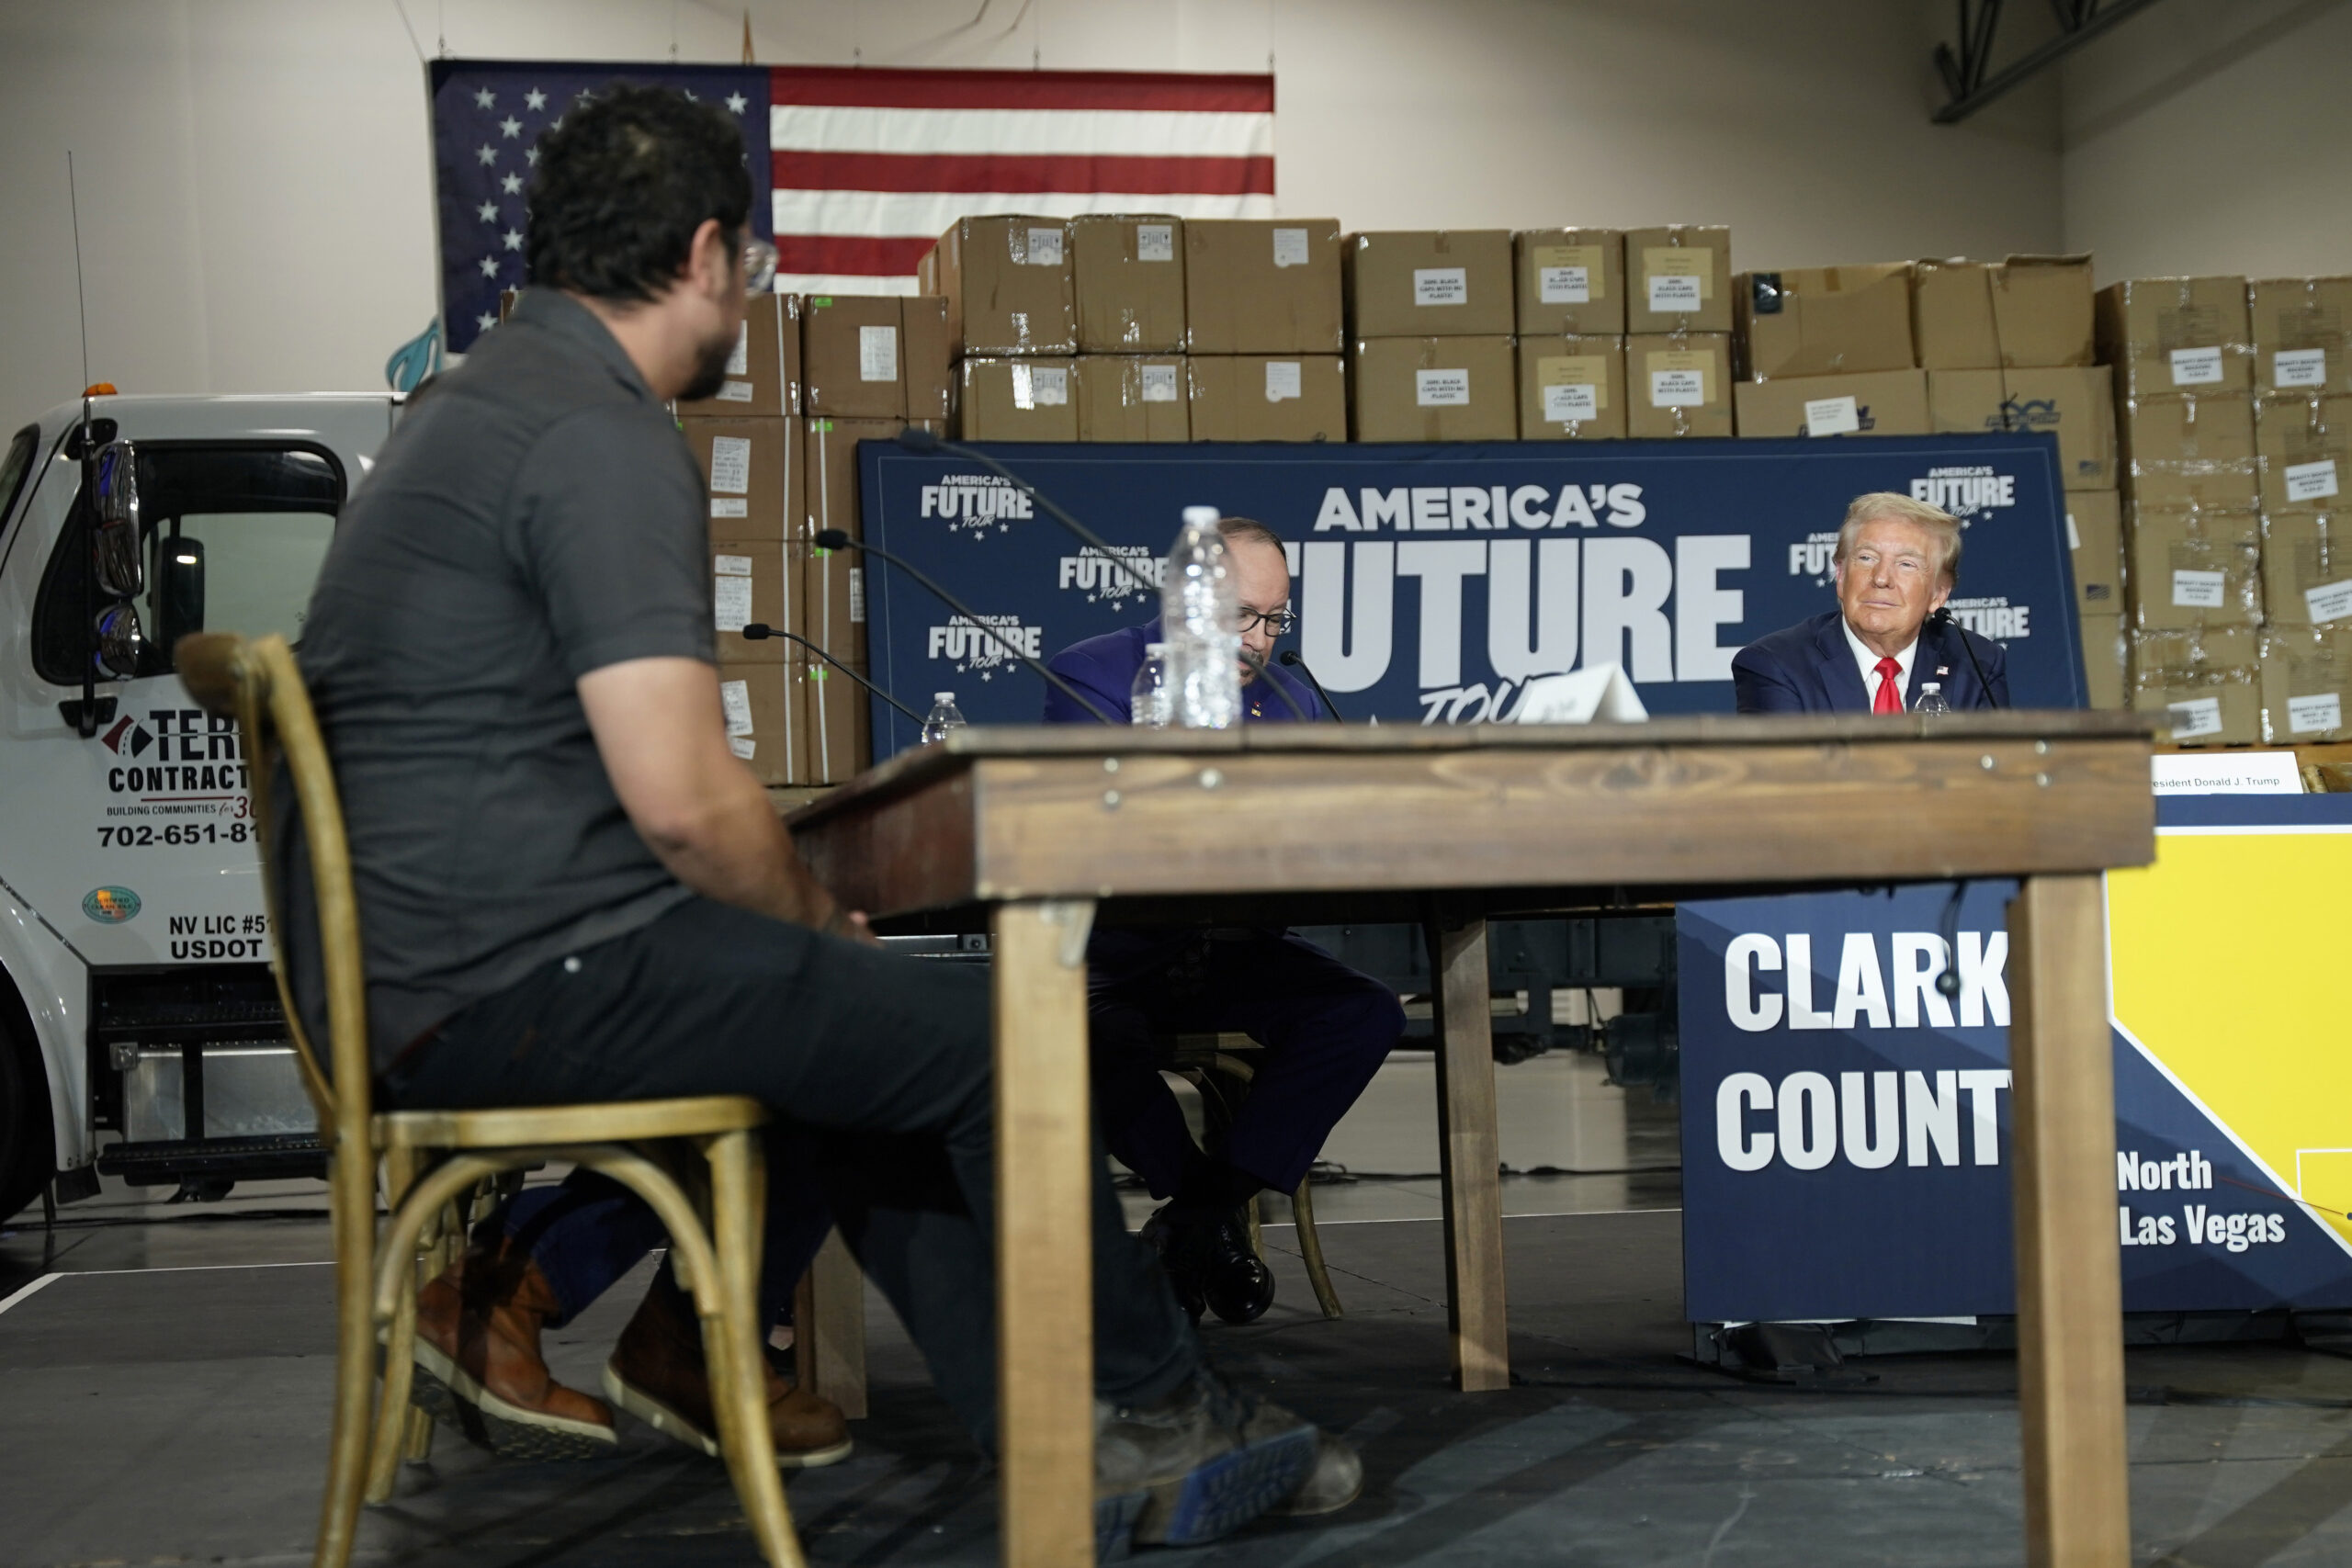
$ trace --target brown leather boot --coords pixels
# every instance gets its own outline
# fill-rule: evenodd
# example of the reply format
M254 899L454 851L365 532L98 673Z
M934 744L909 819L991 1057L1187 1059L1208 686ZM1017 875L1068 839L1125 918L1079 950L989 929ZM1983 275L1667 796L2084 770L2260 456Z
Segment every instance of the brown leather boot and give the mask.
M587 1459L610 1453L618 1446L613 1413L603 1402L556 1382L540 1353L541 1325L560 1308L537 1264L502 1239L495 1252L475 1247L420 1292L413 1356L417 1368L412 1403L504 1458L530 1461Z
M720 1453L698 1320L666 1282L658 1279L620 1337L603 1374L604 1388L612 1404L675 1440L717 1458ZM845 1459L854 1450L843 1416L834 1404L783 1380L763 1355L761 1359L771 1433L780 1468L820 1468Z

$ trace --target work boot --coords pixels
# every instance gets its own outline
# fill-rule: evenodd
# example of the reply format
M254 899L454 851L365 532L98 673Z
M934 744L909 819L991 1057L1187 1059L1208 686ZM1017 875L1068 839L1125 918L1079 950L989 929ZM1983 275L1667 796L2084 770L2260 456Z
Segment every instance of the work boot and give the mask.
M588 1459L609 1453L617 1446L613 1413L603 1402L556 1382L539 1349L542 1325L560 1308L537 1263L502 1238L495 1250L470 1247L464 1257L419 1292L413 1352L416 1368L411 1403L503 1458L528 1461Z
M659 1277L621 1336L602 1376L605 1392L615 1405L675 1440L714 1458L721 1455L698 1318L681 1293ZM819 1468L848 1457L854 1448L842 1411L831 1402L786 1381L763 1355L759 1359L773 1443L781 1469Z
M1317 1470L1320 1444L1347 1448L1286 1410L1236 1389L1205 1366L1174 1393L1152 1405L1125 1408L1096 1402L1097 1552L1104 1562L1123 1556L1130 1545L1194 1546L1219 1539L1296 1495Z
M1329 1433L1318 1431L1318 1446L1315 1462L1298 1488L1288 1497L1267 1511L1271 1517L1313 1517L1336 1512L1355 1501L1363 1491L1363 1471L1361 1458L1350 1444Z
M1275 1298L1275 1281L1271 1270L1250 1244L1245 1218L1238 1208L1204 1209L1170 1201L1154 1213L1142 1228L1141 1237L1157 1251L1180 1303L1196 1325L1206 1308L1229 1324L1247 1324L1263 1315Z

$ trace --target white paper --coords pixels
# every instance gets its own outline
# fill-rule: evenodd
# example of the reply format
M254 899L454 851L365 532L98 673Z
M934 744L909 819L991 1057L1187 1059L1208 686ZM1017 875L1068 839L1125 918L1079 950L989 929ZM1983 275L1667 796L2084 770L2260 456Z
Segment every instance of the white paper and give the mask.
M1538 677L1528 681L1510 722L1542 724L1579 724L1592 722L1639 722L1648 717L1645 707L1619 663L1612 661L1563 674Z
M1170 262L1174 261L1173 227L1169 224L1137 224L1136 233L1136 259L1140 262Z
M2310 617L2314 622L2327 622L2352 616L2352 578L2306 590L2304 594Z
M863 568L850 567L848 572L849 620L854 624L862 624L866 620L864 573Z
M2327 383L2325 351L2322 349L2279 350L2274 354L2273 384L2280 389L2305 388L2324 389Z
M2169 355L2172 380L2175 386L2218 384L2223 379L2222 350L2218 346L2173 350Z
M1265 367L1265 400L1271 403L1303 398L1302 363L1294 361L1267 361Z
M866 382L891 382L899 379L898 329L888 325L861 325L859 329L859 361L861 380Z
M1064 253L1064 231L1059 228L1032 228L1026 230L1026 254L1022 259L1025 265L1059 267L1062 264Z
M2176 569L2172 574L2172 604L2177 607L2217 609L2224 605L2225 574L2222 571Z
M1414 302L1416 306L1442 306L1465 304L1467 300L1466 267L1418 268L1413 271Z
M715 575L750 577L753 570L752 557L729 554L719 554L713 557L713 570Z
M2290 731L2297 735L2338 728L2341 725L2341 705L2338 694L2331 692L2305 696L2290 696L2288 704Z
M1653 311L1694 311L1702 310L1701 279L1695 276L1660 275L1652 274L1647 277L1648 309Z
M713 396L718 400L746 402L752 401L755 393L752 382L740 380L727 380Z
M1539 297L1542 303L1590 303L1588 269L1580 266L1539 267Z
M1544 418L1546 423L1560 423L1588 422L1598 418L1598 388L1589 384L1565 384L1544 387Z
M2200 753L2158 753L2152 758L2152 781L2156 795L2222 794L2298 795L2304 793L2294 752L2282 750L2233 750ZM2218 714L2218 699L2202 699L2199 705L2212 707Z
M1700 406L1704 404L1704 375L1697 369L1653 371L1650 376L1652 406L1658 408Z
M1860 429L1857 400L1853 396L1839 397L1807 400L1804 405L1805 433L1809 437L1857 433Z
M2290 501L2301 502L2333 497L2338 493L2338 482L2335 464L2331 458L2286 466L2283 470L2286 492Z
M712 449L709 488L714 493L744 494L748 492L752 442L748 437L714 436Z
M1032 368L1031 382L1035 404L1039 407L1066 405L1068 401L1068 383L1069 372L1066 367L1041 367Z
M713 519L748 518L748 501L741 498L713 497L709 503L709 513Z
M748 692L748 681L722 681L721 691L727 733L732 736L746 736L754 732Z
M1416 370L1416 399L1418 406L1426 407L1468 406L1470 400L1467 368L1442 368Z
M2167 708L2171 739L2177 742L2220 733L2222 728L2220 699L2216 697L2205 697L2170 704Z
M729 736L728 742L730 750L739 760L752 761L756 753L756 740L747 736Z
M738 634L752 620L753 581L748 577L735 576L714 576L714 611L716 630Z
M1273 265L1277 268L1307 265L1309 258L1308 231L1304 228L1275 228L1272 232Z
M1172 365L1147 365L1139 367L1140 380L1140 401L1144 403L1176 403L1179 400L1178 367Z
M725 374L733 377L748 375L748 321L739 328L738 341L731 352L725 367Z
M2069 511L2065 515L2068 538L2070 551L2081 549L2080 536L2074 514Z

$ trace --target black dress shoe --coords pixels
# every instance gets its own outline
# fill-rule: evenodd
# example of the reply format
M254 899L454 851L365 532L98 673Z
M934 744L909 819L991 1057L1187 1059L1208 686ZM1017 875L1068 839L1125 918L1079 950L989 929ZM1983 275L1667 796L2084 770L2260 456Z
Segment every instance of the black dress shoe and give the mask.
M1228 1323L1246 1324L1262 1316L1275 1299L1275 1280L1269 1268L1250 1244L1246 1224L1239 1210L1200 1210L1170 1203L1153 1213L1140 1235L1158 1251L1180 1303L1196 1325L1205 1308Z

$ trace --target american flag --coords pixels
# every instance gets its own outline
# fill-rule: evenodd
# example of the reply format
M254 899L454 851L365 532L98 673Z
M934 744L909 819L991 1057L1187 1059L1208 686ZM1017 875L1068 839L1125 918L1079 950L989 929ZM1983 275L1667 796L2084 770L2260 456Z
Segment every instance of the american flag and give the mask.
M525 201L540 137L596 90L614 80L678 87L726 109L741 123L755 191L752 228L779 249L779 292L911 293L918 260L956 217L1010 211L1053 216L1136 210L1210 219L1273 216L1273 79L1271 75L1021 71L951 71L784 66L672 66L445 60L430 71L446 344L458 354L497 321L499 292L524 282Z

